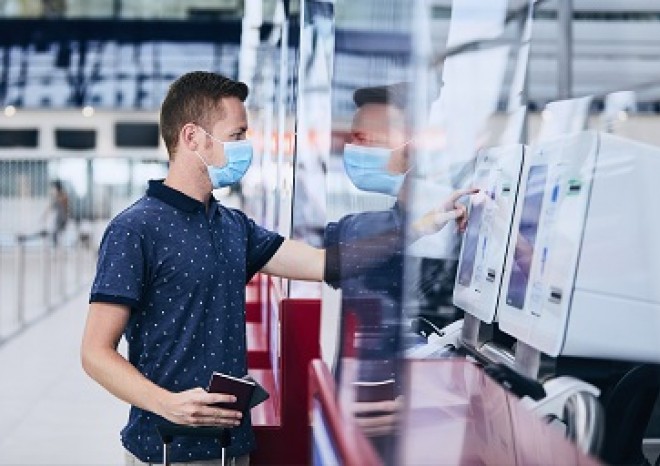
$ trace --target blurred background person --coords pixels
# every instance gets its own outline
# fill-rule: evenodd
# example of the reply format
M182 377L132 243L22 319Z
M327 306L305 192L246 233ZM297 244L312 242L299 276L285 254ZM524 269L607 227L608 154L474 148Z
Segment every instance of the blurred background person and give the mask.
M70 207L69 196L66 191L61 180L56 179L51 182L50 202L43 216L49 226L46 230L50 232L54 247L60 245L61 238L67 226L70 214Z

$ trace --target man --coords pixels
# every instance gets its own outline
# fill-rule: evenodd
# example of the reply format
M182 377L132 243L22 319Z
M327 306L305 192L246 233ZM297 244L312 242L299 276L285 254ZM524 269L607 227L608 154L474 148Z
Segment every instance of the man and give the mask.
M294 241L287 240L256 225L241 212L221 206L211 195L212 189L236 183L248 168L253 149L245 139L248 124L244 103L248 93L247 86L213 73L194 72L181 76L171 86L161 108L160 129L171 161L165 181L151 181L146 195L110 221L99 250L97 274L92 287L89 312L81 349L82 363L87 373L113 394L132 405L129 420L121 434L129 465L162 461L162 447L155 426L167 421L178 424L233 427L229 456L244 465L255 444L249 419L242 419L240 412L214 407L214 403L232 401L231 395L207 393L204 389L213 370L240 377L247 373L244 307L245 285L257 271L293 279L322 281L325 252ZM171 447L172 462L190 462L220 458L220 447L216 439L177 438ZM127 360L117 352L117 344L124 333L129 347Z
M359 190L392 196L393 207L389 210L362 212L346 216L325 226L324 246L337 254L327 254L326 280L333 286L342 288L344 296L369 295L375 293L398 301L401 296L404 236L409 244L424 236L439 232L449 222L457 218L459 230L464 230L466 223L466 210L464 205L457 201L464 196L478 192L474 189L459 190L439 202L437 207L418 218L410 218L404 186L410 167L408 148L412 142L405 112L407 83L399 83L391 85L357 89L354 94L354 102L358 108L353 118L349 142L344 148L344 166L351 181ZM411 222L408 231L404 231L406 221Z
M326 251L288 240L257 225L240 211L222 206L211 195L213 189L231 185L240 180L250 164L253 149L245 137L248 125L244 103L248 93L246 85L213 73L191 72L175 80L161 105L160 130L171 160L165 181L151 181L146 195L113 219L102 238L96 275L91 292L89 313L82 344L82 362L87 373L112 393L132 405L129 420L121 435L129 464L162 461L162 446L155 427L165 422L195 426L231 426L231 445L227 453L238 464L247 464L255 442L249 420L237 412L212 406L233 399L229 394L210 394L204 390L213 370L241 378L247 371L244 286L258 271L295 280L323 280ZM171 461L191 463L221 458L220 446L215 439L177 437L172 446ZM128 361L117 352L117 345L123 333L128 343Z
M394 442L391 436L400 404L400 378L397 374L399 353L407 344L419 342L420 336L408 331L402 331L403 317L402 301L404 280L403 273L406 247L422 237L439 231L449 222L457 218L460 231L466 227L465 207L457 201L462 197L474 193L474 189L456 191L420 218L412 218L404 188L411 165L408 149L412 140L405 110L407 103L407 83L357 89L353 96L357 109L353 117L349 141L344 148L344 167L349 178L358 190L391 196L393 205L390 209L353 213L325 226L324 245L327 251L326 280L331 286L342 289L342 353L335 371L339 387L353 403L351 407L357 421L383 459L391 456Z

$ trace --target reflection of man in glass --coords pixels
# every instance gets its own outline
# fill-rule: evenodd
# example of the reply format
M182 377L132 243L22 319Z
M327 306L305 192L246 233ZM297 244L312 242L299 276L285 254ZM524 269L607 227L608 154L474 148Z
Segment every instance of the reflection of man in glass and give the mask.
M392 277L400 271L404 220L406 212L403 186L409 167L408 147L411 141L404 108L406 103L406 82L392 85L358 89L354 94L354 101L358 107L352 122L349 143L345 145L343 157L347 175L359 190L395 196L396 201L391 209L385 211L367 212L350 215L327 225L325 235L325 245L330 246L339 245L338 252L326 265L326 278L334 279L333 286L341 286L345 296L351 295L352 281L359 277L367 280L362 289L385 291L391 297L399 297L401 282L393 282ZM411 241L440 230L451 220L459 219L459 228L463 229L465 225L465 207L457 199L474 190L465 190L456 192L425 215L411 223L408 240ZM368 243L365 239L375 240Z
M372 211L349 215L326 226L324 241L326 246L334 247L334 254L326 259L326 278L333 286L342 288L344 297L371 295L376 292L379 297L399 301L401 294L401 281L403 242L406 210L403 186L407 172L410 168L408 150L411 140L405 115L406 93L406 82L392 85L358 89L354 94L354 100L358 108L352 122L349 143L345 145L343 156L346 173L356 187L363 191L390 195L397 198L392 208L382 211ZM412 223L407 239L411 241L440 230L451 220L458 219L460 230L465 227L465 207L457 199L474 190L456 191L444 201L439 201L437 207Z
M373 442L383 458L390 457L387 450L392 444L384 434L391 433L391 429L383 428L382 421L391 425L396 421L391 412L399 405L394 400L399 392L396 363L398 351L405 345L420 339L408 331L401 332L402 322L403 267L406 208L403 186L410 166L408 152L410 137L405 113L406 83L360 89L354 93L354 101L358 108L352 122L349 143L344 146L343 160L347 175L358 189L397 197L389 210L362 212L349 215L327 225L324 237L326 252L326 282L342 289L342 331L341 356L337 369L340 391L349 391L349 399L356 402L354 412L366 432L380 436ZM457 202L460 197L473 191L468 190L455 193L421 218L411 223L408 233L408 242L438 231L456 218L461 229L465 226L465 207Z

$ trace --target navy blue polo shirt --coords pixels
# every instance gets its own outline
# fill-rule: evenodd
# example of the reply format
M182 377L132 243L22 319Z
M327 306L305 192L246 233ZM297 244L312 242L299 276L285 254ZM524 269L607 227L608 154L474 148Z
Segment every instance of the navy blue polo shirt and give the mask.
M167 390L178 392L197 387L206 387L212 372L217 371L240 377L247 373L247 357L245 323L245 285L273 256L284 240L281 236L258 226L241 211L224 207L212 198L207 210L202 203L157 181L150 181L146 195L113 219L105 231L100 247L96 277L92 286L90 302L116 303L130 306L131 311L125 334L128 344L128 359L145 377ZM162 446L155 426L169 422L152 413L132 406L127 424L120 434L125 448L144 462L162 462ZM222 452L216 439L176 437L172 445L172 461L179 462L220 458ZM255 448L249 416L238 427L233 429L229 456L241 456Z

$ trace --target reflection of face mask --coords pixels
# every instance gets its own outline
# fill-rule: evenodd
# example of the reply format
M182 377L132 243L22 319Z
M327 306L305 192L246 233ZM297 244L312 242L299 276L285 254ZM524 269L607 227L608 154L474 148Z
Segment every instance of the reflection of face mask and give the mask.
M250 165L252 159L253 149L251 142L247 140L235 141L222 141L212 136L202 129L202 131L214 140L223 144L224 152L227 162L224 166L220 167L208 164L204 158L196 150L195 152L207 167L208 172L211 183L214 189L230 186L238 182L243 177Z
M380 193L396 197L404 181L405 174L393 174L387 171L387 165L392 154L391 150L386 148L365 146L350 144L346 144L344 148L344 166L348 176L357 188L366 191Z

